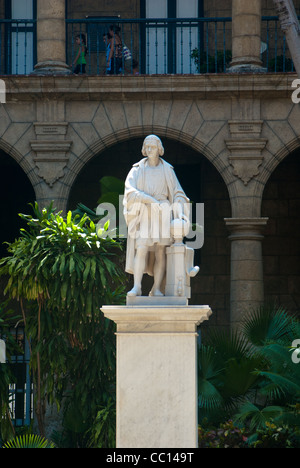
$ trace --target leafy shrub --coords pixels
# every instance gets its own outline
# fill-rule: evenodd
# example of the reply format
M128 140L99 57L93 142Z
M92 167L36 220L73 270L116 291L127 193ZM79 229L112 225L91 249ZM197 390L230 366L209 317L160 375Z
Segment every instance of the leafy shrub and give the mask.
M199 448L247 448L247 437L245 433L245 429L242 429L234 425L233 421L230 420L222 424L216 429L205 429L199 425L198 434Z
M257 430L256 434L249 440L251 448L300 448L300 440L299 433L295 432L295 430L287 425L277 425L271 422L266 422L265 427L261 429Z
M271 72L289 72L293 71L293 63L292 59L291 59L281 55L276 57L269 60L268 67L268 71Z
M282 308L264 306L252 312L246 320L238 333L228 333L217 331L207 338L208 342L200 347L198 359L199 371L198 377L199 403L199 422L206 416L215 426L228 419L233 419L236 424L249 428L252 433L263 427L267 421L274 421L280 425L288 423L290 427L300 426L300 414L291 409L300 403L300 366L294 363L291 358L291 349L293 341L300 336L300 325L298 320L291 316Z
M86 433L100 406L105 406L115 394L115 324L104 317L99 308L104 304L118 304L124 301L125 275L120 265L122 258L122 244L109 237L108 224L104 226L99 236L96 225L87 215L77 216L69 212L66 217L54 212L52 205L40 211L36 203L33 207L34 215L20 215L27 223L27 229L23 229L19 238L8 246L9 256L0 261L0 274L7 278L6 292L10 299L20 300L26 336L31 345L31 356L30 365L34 372L34 380L36 400L35 407L40 434L44 436L44 417L46 403L57 404L58 410L64 401L65 430L73 433L72 445L85 447L86 442Z
M199 73L219 73L226 72L226 68L227 68L232 58L232 54L230 50L220 51L216 51L213 55L209 55L206 51L200 51L196 48L192 50L191 57L194 62Z

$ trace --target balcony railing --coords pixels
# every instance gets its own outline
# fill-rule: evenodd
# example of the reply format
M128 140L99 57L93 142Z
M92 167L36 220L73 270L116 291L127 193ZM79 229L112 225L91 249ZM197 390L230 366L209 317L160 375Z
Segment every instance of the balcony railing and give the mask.
M66 51L67 63L71 66L77 54L76 34L84 34L87 42L86 68L85 72L89 75L106 75L106 45L103 39L111 24L117 24L120 28L120 36L122 41L130 50L132 56L131 60L122 59L121 74L176 74L221 73L226 72L231 60L232 39L231 37L232 21L230 17L221 18L139 19L99 18L88 18L80 20L66 19ZM0 75L27 75L31 73L37 60L36 53L36 20L0 20ZM268 72L290 72L294 71L292 60L278 18L274 16L262 17L262 35L261 58L264 66Z
M138 63L138 69L140 74L186 74L216 72L224 71L230 59L231 18L187 18L183 19L140 19L118 20L116 24L120 27L120 35L122 42L130 49L133 61L126 61L123 57L122 73L134 73L135 64ZM103 38L103 34L107 33L112 22L105 19L89 19L81 21L73 20L67 20L68 59L71 64L77 53L75 39L76 35L84 33L87 39L87 45L89 52L87 56L87 73L100 75L106 73L106 48Z
M0 75L26 75L32 73L36 60L36 20L27 19L9 20L0 19L0 50L1 54L0 63Z

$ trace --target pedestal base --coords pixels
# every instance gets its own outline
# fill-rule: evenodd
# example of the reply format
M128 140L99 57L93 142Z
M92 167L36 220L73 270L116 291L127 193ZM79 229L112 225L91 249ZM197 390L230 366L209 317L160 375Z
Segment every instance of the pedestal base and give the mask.
M103 306L101 310L106 317L114 321L117 326L117 448L192 448L197 446L197 325L208 319L212 312L208 306L178 306L167 305L163 306Z

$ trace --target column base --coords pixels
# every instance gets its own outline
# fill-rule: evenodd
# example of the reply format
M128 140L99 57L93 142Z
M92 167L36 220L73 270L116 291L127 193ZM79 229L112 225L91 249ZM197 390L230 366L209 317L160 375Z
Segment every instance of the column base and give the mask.
M114 321L117 325L117 433L116 448L194 448L198 447L197 418L198 403L197 382L197 325L208 319L212 312L208 306L153 306L103 306L101 310L107 318Z
M68 75L72 74L72 70L70 68L66 63L59 61L47 61L43 62L40 62L34 66L34 71L30 74L35 75Z
M233 65L229 67L226 71L228 73L235 73L239 74L246 73L266 73L267 71L267 69L259 65L249 64L239 64L237 65Z

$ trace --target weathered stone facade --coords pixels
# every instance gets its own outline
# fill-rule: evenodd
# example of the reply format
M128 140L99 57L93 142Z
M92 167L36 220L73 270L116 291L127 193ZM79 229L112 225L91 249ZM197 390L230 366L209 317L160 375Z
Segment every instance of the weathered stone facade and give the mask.
M7 77L7 103L1 106L1 148L18 162L30 180L38 201L45 205L53 199L58 209L68 210L70 194L78 176L93 158L100 160L110 148L117 154L119 145L132 140L141 139L148 133L156 133L165 141L175 141L193 150L196 159L210 161L202 175L204 179L208 174L208 181L204 183L202 200L205 204L205 242L202 254L202 269L195 282L193 300L210 303L215 312L216 323L224 325L228 324L229 296L231 304L231 322L238 322L250 307L264 302L262 245L265 227L270 230L278 216L277 210L284 204L284 197L278 192L270 198L269 180L279 164L299 147L300 107L291 101L293 75L228 75L211 76L123 77ZM281 215L287 224L292 214L294 220L297 207L298 168L294 168L293 194L295 198L289 212ZM275 260L280 254L266 245L266 252ZM293 261L293 283L298 275L297 262ZM129 158L120 165L128 169L133 161ZM282 248L290 241L281 234ZM229 267L229 241L231 245L231 271ZM278 220L277 233L285 232ZM111 162L106 160L107 171L111 172ZM269 196L263 202L265 188ZM173 154L165 157L172 162ZM268 258L268 272L272 260ZM287 261L284 269L289 269Z
M6 76L7 103L0 105L0 155L12 157L27 176L41 205L54 201L56 207L65 211L82 201L97 206L99 178L108 174L124 177L139 155L142 139L151 132L161 137L166 148L166 159L173 164L186 192L194 202L203 202L205 206L205 239L203 248L197 254L201 269L192 284L192 304L209 304L213 311L210 323L219 326L238 325L245 314L268 299L275 299L293 311L299 311L300 261L298 219L300 174L298 158L300 142L300 106L292 102L292 83L296 76L292 73L231 73L208 75L124 76L63 76L52 72L63 60L64 34L60 34L59 54L53 60L45 55L42 35L38 36L38 73L30 76ZM248 50L246 65L260 67L258 46L254 47L251 35L240 41L241 25L234 40L236 49L233 65L244 67L240 52ZM257 26L260 21L260 1L247 3L243 0L232 4L244 12L251 7L253 20ZM73 17L81 16L79 2L73 2ZM189 194L189 179L196 188ZM137 9L137 2L130 2L132 8ZM257 37L258 31L253 25L253 35Z

